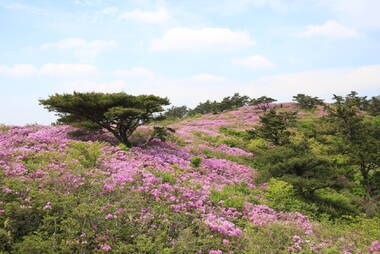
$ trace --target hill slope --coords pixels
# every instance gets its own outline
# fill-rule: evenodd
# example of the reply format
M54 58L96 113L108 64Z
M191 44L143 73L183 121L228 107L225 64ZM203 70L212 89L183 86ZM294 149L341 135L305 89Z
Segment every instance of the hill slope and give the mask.
M273 181L269 184L255 185L255 178L257 173L250 162L255 155L238 147L245 130L257 125L261 111L254 107L245 107L238 110L216 115L207 115L170 124L177 132L170 142L156 140L148 146L129 149L112 145L115 141L105 134L84 136L88 141L81 141L68 134L76 129L68 126L2 126L0 130L0 251L12 253L199 253L353 253L364 251L375 253L375 248L380 248L375 240L380 237L376 219L357 218L356 222L349 225L341 224L318 223L296 211L284 211L272 209L268 206L273 195L286 194L290 187L279 181ZM142 139L151 131L151 126L143 126L136 132L135 141ZM320 109L312 113L302 113L299 117L306 119L324 114ZM294 109L294 104L283 104L283 110Z

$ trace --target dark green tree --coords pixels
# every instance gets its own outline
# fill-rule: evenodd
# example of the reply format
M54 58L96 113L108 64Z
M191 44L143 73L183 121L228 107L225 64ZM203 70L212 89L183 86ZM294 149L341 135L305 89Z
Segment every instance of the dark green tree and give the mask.
M223 98L223 100L219 103L220 111L222 112L226 110L232 110L232 109L241 107L249 105L249 103L251 99L247 96L242 96L238 93L235 93L234 95L230 97L230 96Z
M206 102L200 103L192 110L188 113L191 115L200 114L206 114L211 113L215 114L220 113L224 111L235 109L240 107L249 105L251 100L248 96L243 96L238 93L236 93L232 96L225 97L220 101L213 101L207 100Z
M148 144L155 139L158 139L164 142L174 133L175 133L175 129L169 127L155 126L153 128L153 132L147 140L143 145L144 146Z
M250 105L252 105L257 106L257 107L265 112L270 108L270 104L277 101L276 99L269 97L265 96L261 96L261 97L255 99L255 98L250 101Z
M219 103L220 102L207 100L206 102L200 103L192 110L190 111L190 115L203 114L213 113L216 114L221 112L220 109Z
M129 147L131 146L129 138L138 126L149 122L158 118L157 113L164 111L163 106L169 104L169 99L151 95L142 95L136 96L123 93L110 93L112 94L91 92L89 93L81 93L75 92L72 94L56 94L51 96L47 99L43 99L38 102L51 112L56 112L59 118L57 121L58 124L69 124L78 127L82 127L96 129L105 129L112 133L119 141Z
M346 96L344 99L346 103L347 104L355 106L360 110L366 110L368 106L369 101L367 100L367 96L360 97L356 91L351 91L350 94L346 95ZM340 96L335 96L334 94L334 98Z
M334 95L334 104L328 107L329 114L327 120L331 122L335 130L335 135L339 138L339 142L337 144L342 154L348 155L349 163L353 166L358 168L362 178L362 184L368 195L373 196L376 192L380 190L377 179L380 171L380 126L378 122L367 119L360 111L360 107L363 106L363 97L358 97L356 93L352 93L343 98L343 97Z
M275 145L283 145L288 143L291 133L288 128L294 124L296 117L297 112L281 112L279 113L272 109L262 116L260 118L261 125L255 129L247 131L251 138L259 137L269 141Z
M190 109L187 108L187 106L172 106L171 108L167 109L165 113L164 112L164 117L170 119L180 119L186 117L188 114Z
M368 104L367 109L367 110L371 115L376 116L380 115L380 98L379 96L377 97L372 97Z
M297 143L291 142L282 146L278 146L269 148L257 156L257 162L263 170L264 178L261 180L266 180L272 177L280 178L292 184L303 197L307 198L311 198L317 190L325 188L339 188L343 185L339 182L339 177L334 163L314 153L311 149L307 140L303 140Z
M318 97L314 97L303 94L298 94L295 96L293 96L293 101L297 102L298 106L303 109L311 109L315 108L315 106L319 105L323 105L323 100L319 99Z

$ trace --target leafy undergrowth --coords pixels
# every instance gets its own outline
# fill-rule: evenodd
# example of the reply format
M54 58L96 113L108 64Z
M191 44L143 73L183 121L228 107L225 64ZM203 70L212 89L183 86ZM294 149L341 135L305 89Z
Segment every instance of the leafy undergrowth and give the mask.
M0 253L211 253L215 254L226 253L379 253L380 223L379 218L368 219L361 216L343 218L339 221L316 219L316 208L298 198L290 184L273 178L268 184L255 185L256 173L249 160L255 155L243 149L249 145L244 141L243 130L258 124L258 113L254 107L246 107L239 110L217 115L208 115L171 124L177 131L176 136L167 142L154 141L150 146L127 149L123 146L115 146L115 142L106 134L86 135L86 141L82 141L68 134L76 130L68 126L2 126L0 130ZM144 137L152 127L146 126L139 129L136 136Z

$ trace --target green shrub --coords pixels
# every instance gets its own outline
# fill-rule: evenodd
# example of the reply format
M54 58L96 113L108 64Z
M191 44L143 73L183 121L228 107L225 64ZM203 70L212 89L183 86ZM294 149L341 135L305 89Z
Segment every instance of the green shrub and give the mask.
M246 251L242 253L250 254L277 253L290 253L287 249L288 246L291 246L292 242L292 236L300 234L299 230L283 225L276 224L272 224L265 227L258 228L254 226L248 227L245 232L246 244ZM301 253L307 253L306 251Z
M334 217L340 217L344 215L357 215L359 212L358 205L353 198L342 194L330 189L322 189L317 191L316 190L315 202L318 204L320 212L327 213Z
M266 197L268 200L268 205L272 208L277 210L294 211L300 212L307 215L312 215L316 214L318 208L313 204L308 203L302 200L302 198L297 195L296 191L292 185L284 181L273 178L271 178L268 185L267 189L267 193L265 193Z
M235 139L229 138L223 138L225 139L221 139L220 142L221 143L229 146L232 147L244 148L245 147L245 143L241 140L234 138Z
M225 135L240 138L248 138L247 132L245 131L240 131L229 128L225 126L221 126L219 129L220 133L224 134Z
M104 145L104 144L97 142L95 142L91 144L83 142L69 142L70 148L66 149L66 152L72 157L78 159L81 165L85 167L96 167L98 163L98 159L101 153L101 149Z
M125 145L126 144L120 143L118 146L119 148L125 151L130 151L130 148Z
M200 165L202 161L202 158L198 156L195 156L191 158L190 159L191 164L190 165L195 168L198 168Z
M222 206L226 208L234 208L240 211L242 211L244 204L246 200L244 193L241 191L247 191L247 190L238 186L231 186L229 185L224 187L222 191L218 191L214 190L211 193L210 197L213 203L217 204L221 202L222 201L223 202Z
M164 183L168 183L175 184L176 182L176 177L170 173L169 172L153 170L151 172L157 177L161 178Z
M48 238L44 237L40 234L35 234L33 235L29 235L24 237L22 241L18 243L14 246L15 253L30 254L51 254L60 253L56 247L56 243L54 239L52 238Z

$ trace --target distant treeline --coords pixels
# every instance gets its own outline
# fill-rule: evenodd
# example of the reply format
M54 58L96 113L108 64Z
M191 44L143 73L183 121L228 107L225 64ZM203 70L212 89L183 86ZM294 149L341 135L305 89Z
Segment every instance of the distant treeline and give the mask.
M164 115L167 119L180 119L189 116L193 116L199 114L208 114L210 113L215 114L236 109L245 106L257 106L265 112L270 108L270 104L276 102L277 100L271 97L263 96L256 98L251 98L246 95L241 95L237 92L232 96L225 97L220 101L213 101L209 100L199 103L196 107L192 109L185 106L172 106L171 108L167 109ZM368 111L370 114L375 115L379 114L380 108L380 96L374 97L367 99L367 96L359 97L357 92L354 91L347 95L358 100L359 109ZM298 104L299 108L306 109L312 109L319 105L324 105L323 99L303 94L298 94L293 97L293 101Z

